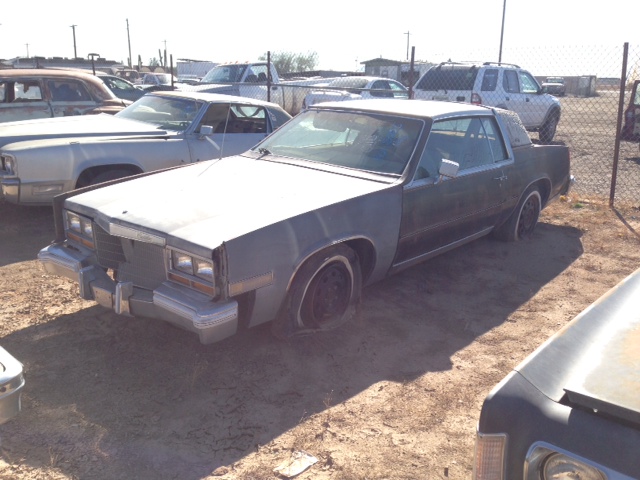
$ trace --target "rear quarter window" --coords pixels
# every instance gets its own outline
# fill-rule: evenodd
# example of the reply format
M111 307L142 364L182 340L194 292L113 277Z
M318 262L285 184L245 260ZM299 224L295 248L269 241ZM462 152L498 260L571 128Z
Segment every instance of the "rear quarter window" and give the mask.
M455 65L453 66L437 66L429 69L415 87L422 90L472 90L479 70L474 66L465 66Z

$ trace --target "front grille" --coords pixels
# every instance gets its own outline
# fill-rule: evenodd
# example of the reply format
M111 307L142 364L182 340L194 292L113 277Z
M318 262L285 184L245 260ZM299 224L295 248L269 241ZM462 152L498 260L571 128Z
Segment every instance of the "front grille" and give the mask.
M164 248L160 246L111 235L95 223L93 225L96 242L96 253L99 264L105 268L113 270L116 281L131 281L135 286L147 289L155 289L166 280Z

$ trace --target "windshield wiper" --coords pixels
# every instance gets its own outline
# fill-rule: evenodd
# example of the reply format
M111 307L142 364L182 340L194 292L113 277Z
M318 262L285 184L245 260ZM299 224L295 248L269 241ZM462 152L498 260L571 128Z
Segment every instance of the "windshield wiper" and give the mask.
M258 151L260 154L260 158L266 155L270 155L272 153L266 148L262 147L258 149Z

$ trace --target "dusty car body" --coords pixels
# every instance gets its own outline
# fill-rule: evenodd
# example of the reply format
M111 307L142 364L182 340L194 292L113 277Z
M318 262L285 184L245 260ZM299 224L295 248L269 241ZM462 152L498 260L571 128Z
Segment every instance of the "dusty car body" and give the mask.
M9 202L26 205L48 205L57 194L95 183L162 168L238 154L250 148L291 118L278 106L255 100L221 95L192 93L155 92L146 95L118 114L6 123L0 138L0 184L4 198Z
M273 331L279 338L334 328L348 320L360 295L361 287L491 232L508 241L531 236L541 208L570 187L569 154L567 147L534 145L515 113L476 106L445 102L413 102L389 99L322 103L302 112L255 147L241 155L157 173L99 188L91 188L55 197L57 240L38 254L47 271L74 279L80 286L80 294L122 314L159 318L198 334L201 343L212 343L234 334L237 330L273 320Z
M640 271L637 270L602 297L549 339L518 366L490 392L483 404L478 426L474 479L512 479L535 480L556 478L598 480L627 480L640 478L640 458L638 454L640 435Z
M114 114L127 106L132 102L116 97L102 81L92 74L74 70L36 69L0 69L0 122L6 122L30 119L105 113Z
M308 93L305 97L303 103L303 108L319 103L330 101L356 100L370 98L401 98L408 99L409 93L407 88L399 82L388 78L364 76L348 76L334 79L320 89L314 90Z
M4 348L0 347L0 424L5 423L19 413L21 409L21 397L25 382L23 367L21 363L8 352Z
M625 111L624 120L624 124L621 133L621 139L625 141L636 142L640 142L640 80L636 80L633 84L630 97L629 103Z

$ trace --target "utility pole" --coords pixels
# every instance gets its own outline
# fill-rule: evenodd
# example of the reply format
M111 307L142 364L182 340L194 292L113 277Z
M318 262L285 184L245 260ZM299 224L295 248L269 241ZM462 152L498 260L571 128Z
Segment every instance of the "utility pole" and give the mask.
M409 50L410 36L410 32L408 31L404 34L407 35L407 54L406 59L409 60Z
M506 0L503 0L503 6L502 23L500 41L500 46L498 63L500 64L501 63L502 55L503 39L504 29L505 20L506 4Z
M130 39L129 24L128 19L126 19L127 27L128 48L129 52L129 63L128 61L129 68L132 68L132 63L131 44Z
M76 26L78 26L74 24L69 27L72 28L73 32L73 36L74 54L74 59L77 58L76 40L75 29Z
M167 49L166 45L167 41L165 39L164 42L164 65L166 68L167 64Z
M28 43L24 44L26 45L27 57L28 59L29 57L29 45Z

